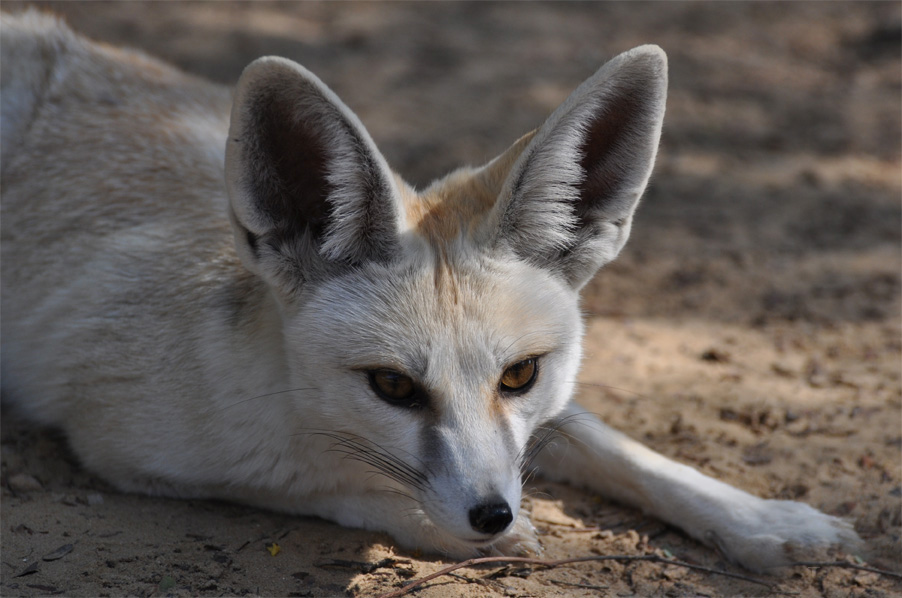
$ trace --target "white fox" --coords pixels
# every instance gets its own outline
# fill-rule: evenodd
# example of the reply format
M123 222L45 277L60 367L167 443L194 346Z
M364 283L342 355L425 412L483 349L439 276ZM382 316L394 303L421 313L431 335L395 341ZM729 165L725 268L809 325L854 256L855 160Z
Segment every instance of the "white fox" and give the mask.
M228 499L390 533L400 545L457 556L539 551L535 530L520 509L522 475L528 469L602 493L664 519L749 569L766 570L825 547L857 543L850 525L801 503L760 499L672 461L607 427L571 401L581 354L580 288L622 249L655 159L665 107L668 62L661 48L644 45L617 56L584 82L542 125L482 168L463 168L417 192L391 171L358 118L315 75L285 58L263 57L246 68L233 95L138 53L92 44L49 15L2 17L2 395L32 420L62 429L83 464L124 490L171 496Z

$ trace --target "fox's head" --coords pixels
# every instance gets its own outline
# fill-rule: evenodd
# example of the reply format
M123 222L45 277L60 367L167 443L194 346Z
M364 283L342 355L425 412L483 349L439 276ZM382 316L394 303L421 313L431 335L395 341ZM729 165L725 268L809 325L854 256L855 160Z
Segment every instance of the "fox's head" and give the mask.
M316 391L296 400L311 427L332 430L342 450L384 475L374 487L402 493L426 514L448 546L486 546L508 530L519 513L522 474L544 424L559 414L571 397L580 361L582 329L577 293L601 266L615 258L628 238L632 217L651 173L662 127L667 81L666 55L656 46L643 46L618 56L589 78L540 126L483 167L461 169L418 192L393 173L356 116L316 76L289 60L263 57L246 68L236 91L227 151L226 171L235 239L243 264L268 284L281 307L293 383Z

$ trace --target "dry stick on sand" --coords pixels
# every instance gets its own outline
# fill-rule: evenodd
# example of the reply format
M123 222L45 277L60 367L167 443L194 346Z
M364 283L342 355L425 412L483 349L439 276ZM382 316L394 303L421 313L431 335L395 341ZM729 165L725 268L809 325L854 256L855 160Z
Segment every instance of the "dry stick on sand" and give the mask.
M470 559L444 568L434 573L409 583L397 590L380 595L376 598L397 598L436 578L450 574L459 569L476 565L494 563L521 563L550 568L568 564L584 562L617 561L633 562L638 561L652 562L673 565L710 574L728 577L764 586L771 590L775 589L773 585L762 580L743 575L710 568L681 561L669 559L656 555L600 555L554 560L546 560L524 557L486 557ZM831 562L797 562L792 566L825 567L838 567L866 571L902 580L902 574L855 564L844 561L833 561Z
M896 579L902 580L902 574L891 571L871 567L843 561L819 562L800 562L794 562L792 566L820 567L824 568L828 567L845 568L869 572Z
M425 583L434 579L448 574L459 569L476 565L492 563L523 563L548 568L583 562L618 561L642 561L668 564L717 575L725 576L757 584L772 589L772 585L764 581L743 575L722 571L654 555L600 555L554 560L547 560L525 557L486 557L470 559L444 568L434 573L409 583L397 590L380 595L376 598L396 598L404 595Z

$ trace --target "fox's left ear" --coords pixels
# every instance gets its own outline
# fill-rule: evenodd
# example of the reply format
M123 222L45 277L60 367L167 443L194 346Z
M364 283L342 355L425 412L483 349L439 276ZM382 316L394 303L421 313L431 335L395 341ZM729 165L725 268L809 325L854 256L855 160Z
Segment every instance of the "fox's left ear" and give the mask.
M658 46L641 46L618 56L606 64L572 93L536 132L511 169L495 207L491 225L495 229L496 241L507 244L521 258L563 275L574 288L581 288L599 268L616 257L628 238L633 214L650 176L659 143L666 101L667 61L665 53Z
M402 213L398 186L386 162L354 113L318 78L298 64L282 58L266 57L256 60L245 69L235 91L226 156L226 177L236 246L244 264L271 284L291 292L308 279L333 269L368 261L389 261L397 254Z

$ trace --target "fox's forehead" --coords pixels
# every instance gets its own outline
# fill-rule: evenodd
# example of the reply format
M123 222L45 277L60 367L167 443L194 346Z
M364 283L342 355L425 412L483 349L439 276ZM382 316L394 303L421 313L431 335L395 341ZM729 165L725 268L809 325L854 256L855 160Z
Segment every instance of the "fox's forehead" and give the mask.
M506 151L484 167L478 168L463 167L434 182L421 192L416 192L395 173L395 181L400 194L406 227L434 246L441 246L465 235L487 217L498 200L510 172L533 137L535 132L530 132L519 139Z
M545 354L578 341L580 321L575 294L556 278L527 264L513 260L493 259L484 256L464 262L446 257L430 256L391 266L373 266L326 284L308 305L313 325L322 327L329 344L342 347L341 358L349 368L395 367L415 374L434 369L436 360L448 367L470 361L468 375L478 374L474 369L484 368L487 376L497 376L497 369L527 357Z
M469 229L485 218L497 200L497 189L493 188L471 168L465 168L454 172L419 193L402 184L400 186L406 223L410 230L434 246L444 245L467 233Z

